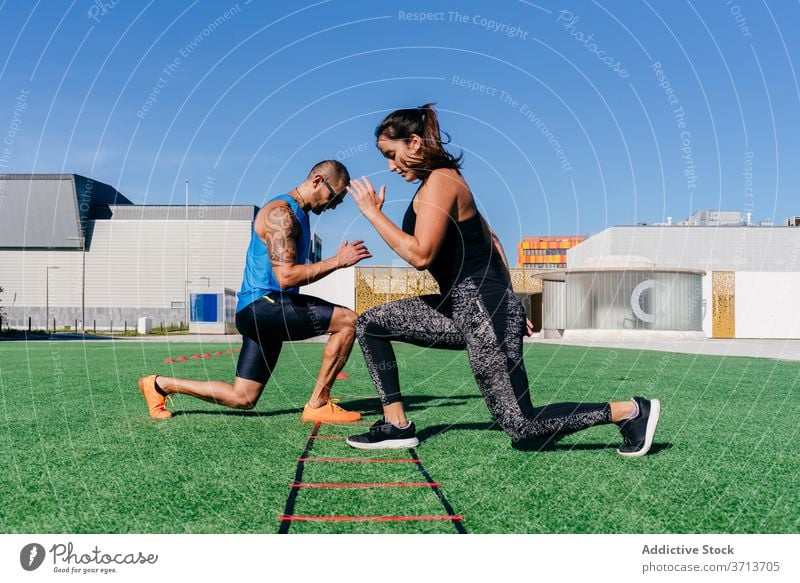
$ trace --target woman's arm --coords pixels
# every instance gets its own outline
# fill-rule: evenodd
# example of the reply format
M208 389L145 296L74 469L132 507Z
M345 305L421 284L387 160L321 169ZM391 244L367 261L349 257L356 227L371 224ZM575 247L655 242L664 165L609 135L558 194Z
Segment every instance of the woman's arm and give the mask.
M418 270L423 270L428 268L437 255L445 236L455 204L459 185L435 170L428 178L417 194L418 208L414 235L406 234L388 218L381 210L384 200L386 187L382 186L378 195L367 178L353 180L348 188L360 210L375 228L392 250Z

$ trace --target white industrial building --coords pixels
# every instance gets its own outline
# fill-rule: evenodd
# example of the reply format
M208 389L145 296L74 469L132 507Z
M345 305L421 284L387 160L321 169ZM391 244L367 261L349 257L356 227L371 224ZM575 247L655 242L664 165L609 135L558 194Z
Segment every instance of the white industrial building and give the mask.
M46 329L82 328L102 330L132 328L140 317L150 317L156 326L201 321L197 331L232 331L236 290L240 290L246 251L257 206L161 205L135 205L109 185L75 174L0 174L0 309L4 310L3 327ZM592 236L566 252L569 269L542 273L541 319L544 335L587 336L630 334L664 334L724 338L800 338L800 228L749 225L726 215L705 215L697 220L735 223L729 226L689 226L673 225L613 227ZM300 290L352 308L356 305L355 271L351 267ZM321 257L321 243L315 235L312 255ZM785 223L798 224L794 216Z
M0 174L0 288L0 307L6 312L4 327L27 328L42 329L53 327L53 318L59 329L85 325L86 329L133 328L140 317L150 317L155 325L188 322L187 296L193 291L210 291L239 290L256 206L180 206L136 205L108 185L74 174ZM222 310L230 319L231 299Z
M698 303L693 299L698 285L702 291L699 301L702 333L710 338L800 338L800 311L797 306L800 293L800 227L737 226L617 226L592 236L568 251L567 271L545 277L543 301L544 327L565 336L578 337L589 328L604 329L607 335L650 333L659 330L682 332L698 329L694 324ZM578 281L579 273L582 279L581 302L568 300L570 280ZM659 325L672 309L683 315L678 320L684 327ZM586 306L593 304L596 317L592 320L585 318ZM612 325L606 316L612 313L619 315ZM658 283L657 272L671 283ZM610 306L619 302L624 299L625 309ZM606 281L610 272L617 272L616 279ZM662 306L661 310L647 309L648 304ZM675 308L667 308L664 303L666 296ZM637 273L635 277L624 277L626 273Z

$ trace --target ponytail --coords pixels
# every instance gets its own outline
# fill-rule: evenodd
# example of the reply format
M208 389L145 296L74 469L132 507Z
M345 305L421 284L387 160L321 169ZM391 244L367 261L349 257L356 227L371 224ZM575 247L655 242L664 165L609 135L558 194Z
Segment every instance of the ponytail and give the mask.
M440 168L448 168L460 170L462 164L463 152L456 157L445 149L445 145L451 142L450 135L440 130L437 113L434 108L435 103L428 103L417 108L396 110L387 116L376 129L375 134L376 139L383 137L394 140L398 139L407 140L414 133L421 138L422 146L416 158L408 161L408 166L424 180L433 170ZM441 139L443 132L447 140Z

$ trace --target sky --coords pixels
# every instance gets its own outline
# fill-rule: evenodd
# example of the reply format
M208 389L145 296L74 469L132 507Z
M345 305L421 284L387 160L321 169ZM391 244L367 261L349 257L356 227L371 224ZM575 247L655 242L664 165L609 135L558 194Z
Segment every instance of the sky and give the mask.
M790 24L800 22L800 3L732 0L684 1L529 2L524 0L395 2L327 0L317 2L84 0L35 2L0 0L0 172L77 173L111 184L137 204L184 204L184 180L190 180L190 204L261 204L299 184L315 162L332 157L345 163L354 177L367 176L376 185L387 184L386 213L398 223L417 187L392 174L374 144L374 129L391 110L435 102L452 151L464 153L463 172L479 205L514 262L517 242L526 235L588 235L616 225L678 221L701 209L750 211L754 222L800 215L798 148L800 43ZM312 225L323 240L323 256L331 255L341 240L365 239L375 256L363 264L390 265L400 262L361 216L351 200L313 220Z

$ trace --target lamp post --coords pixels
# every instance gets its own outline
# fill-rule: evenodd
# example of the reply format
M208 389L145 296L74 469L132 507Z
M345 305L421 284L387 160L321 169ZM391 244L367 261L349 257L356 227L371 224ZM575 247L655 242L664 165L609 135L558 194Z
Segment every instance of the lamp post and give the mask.
M69 237L66 239L71 240L80 241L82 256L82 274L81 297L81 326L84 333L85 333L85 295L86 273L86 239L85 232L82 231L82 235L75 237ZM75 332L77 333L77 328Z
M189 280L189 208L188 204L189 196L189 180L185 178L185 243L186 247L185 264L185 283L184 288L185 318L187 329L189 325L189 294L188 290Z
M207 280L207 288L210 288L210 279L212 279L208 276L201 276L197 278L199 279L203 279Z
M46 266L46 330L49 334L49 271L52 269L59 269L59 266Z

